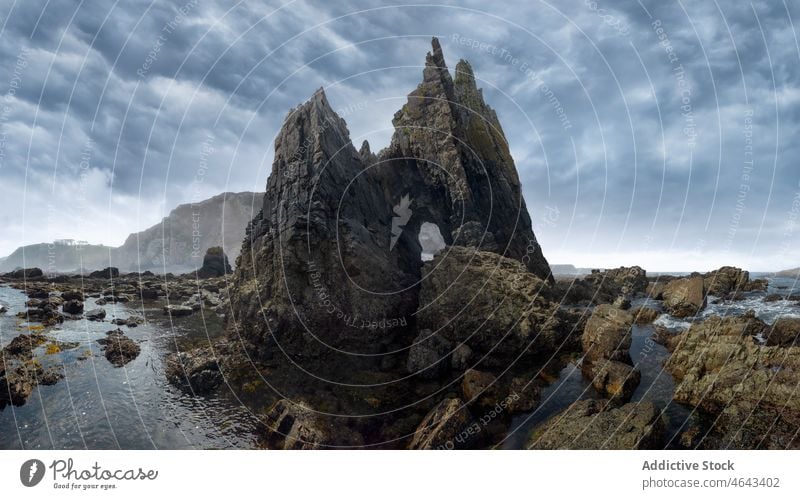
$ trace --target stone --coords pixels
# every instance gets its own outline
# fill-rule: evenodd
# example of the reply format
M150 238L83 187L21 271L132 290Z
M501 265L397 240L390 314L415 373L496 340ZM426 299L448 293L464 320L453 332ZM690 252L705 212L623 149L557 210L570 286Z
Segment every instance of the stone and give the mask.
M105 357L116 367L121 367L135 359L141 351L139 346L132 340L125 335L121 330L117 329L118 330L108 331L105 338L98 339L96 342L103 346Z
M280 399L267 412L265 419L266 430L265 443L268 449L299 450L310 450L343 447L358 447L364 444L358 434L350 430L343 424L334 424L326 417L316 412L304 403Z
M480 430L462 400L458 398L450 398L443 400L426 415L416 430L408 448L418 450L438 450L465 449L473 447L479 436Z
M196 394L208 394L218 387L223 381L223 376L219 366L225 361L210 348L202 348L194 350L171 354L166 357L165 364L165 373L168 381L185 392Z
M164 315L169 315L173 317L181 317L191 315L195 311L193 307L184 305L167 305L163 307L163 311Z
M118 268L114 267L107 267L107 268L91 272L88 276L88 278L95 279L113 279L119 277L120 273Z
M639 325L643 325L650 324L656 320L661 314L661 312L655 309L645 306L641 306L631 310L630 312L634 319L634 323Z
M663 301L665 309L673 316L681 318L693 316L697 314L706 307L706 297L704 291L704 280L702 276L695 276L686 278L671 280L665 287L663 293Z
M737 292L744 291L749 281L749 272L743 270L739 268L728 266L724 266L719 269L708 273L703 276L705 292L709 295L721 297Z
M766 338L766 344L770 346L800 346L800 318L795 318L782 317L777 319L764 335Z
M43 272L40 268L34 267L33 268L19 269L9 272L3 275L3 277L14 279L32 279L39 278L43 277Z
M658 449L663 448L664 422L658 407L651 402L629 403L619 407L614 407L601 401L593 400L580 400L550 418L532 432L527 445L528 449L551 450L591 450L604 449L625 450Z
M606 304L601 304L596 307L586 324L581 340L586 359L591 362L603 359L630 362L629 352L632 340L631 333L631 328L633 321L633 316L627 312Z
M64 302L62 308L63 312L69 314L73 315L77 315L82 314L84 310L84 306L83 302L74 299Z
M84 316L87 320L94 321L103 321L106 316L106 311L101 308L96 308L98 309L93 309L86 312Z
M202 267L196 271L196 276L202 279L216 277L220 277L232 273L232 269L224 252L221 246L208 248L204 256Z
M591 380L594 388L601 394L616 402L628 402L641 381L641 374L639 370L627 364L618 361L610 360L599 360L595 362L584 362L582 365L582 371L584 375Z

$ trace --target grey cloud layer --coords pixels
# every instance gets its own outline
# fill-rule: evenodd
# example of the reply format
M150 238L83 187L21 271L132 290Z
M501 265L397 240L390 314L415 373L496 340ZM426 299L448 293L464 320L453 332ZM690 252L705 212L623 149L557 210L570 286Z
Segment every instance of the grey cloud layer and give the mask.
M64 236L116 244L128 233L157 221L165 208L224 190L262 190L268 173L273 140L286 113L321 85L348 122L354 141L369 139L375 151L389 141L392 115L419 79L430 36L440 36L451 68L459 58L469 59L491 105L497 110L518 165L536 230L550 260L602 265L619 263L613 258L624 253L654 268L668 268L693 255L701 268L708 259L766 269L800 263L792 212L800 174L795 162L798 119L800 50L791 20L800 19L797 3L608 1L530 2L452 2L434 7L382 2L261 2L203 1L51 2L26 0L1 7L0 82L3 102L0 218L7 230L0 242L0 255L22 244ZM214 149L202 178L197 178L201 148L210 141ZM751 133L753 166L747 165Z

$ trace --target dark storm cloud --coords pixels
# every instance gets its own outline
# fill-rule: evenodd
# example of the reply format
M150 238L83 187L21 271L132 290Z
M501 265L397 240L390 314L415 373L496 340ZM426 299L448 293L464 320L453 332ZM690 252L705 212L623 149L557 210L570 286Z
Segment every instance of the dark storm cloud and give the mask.
M285 114L320 86L326 87L332 105L344 114L355 143L367 138L375 151L389 142L392 116L419 80L431 36L440 36L451 69L461 57L470 60L489 103L497 110L515 157L537 233L550 260L600 266L640 263L655 269L691 265L700 268L721 260L755 268L794 266L800 259L791 211L800 175L796 166L800 95L800 54L792 20L800 19L795 2L606 1L536 2L451 2L437 6L416 6L374 1L328 2L213 2L201 0L48 2L41 0L15 3L2 12L0 91L3 97L16 85L1 124L4 134L0 189L7 232L0 244L2 254L21 244L65 236L117 244L129 232L150 224L175 204L223 190L263 189L272 155L272 143ZM44 207L55 206L68 217L81 215L87 221L80 229L41 222L49 217ZM197 173L202 145L213 144L207 176L198 186ZM747 129L752 120L752 166L747 166ZM25 218L7 216L25 206ZM76 203L74 190L86 193Z

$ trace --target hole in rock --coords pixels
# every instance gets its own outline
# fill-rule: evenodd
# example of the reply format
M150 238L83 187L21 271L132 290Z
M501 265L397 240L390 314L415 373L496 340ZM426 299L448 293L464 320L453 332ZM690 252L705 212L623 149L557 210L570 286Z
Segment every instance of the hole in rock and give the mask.
M421 261L428 261L433 260L434 256L444 249L446 245L443 237L438 226L435 224L429 222L425 222L421 225L418 237L419 242L422 249L421 256Z

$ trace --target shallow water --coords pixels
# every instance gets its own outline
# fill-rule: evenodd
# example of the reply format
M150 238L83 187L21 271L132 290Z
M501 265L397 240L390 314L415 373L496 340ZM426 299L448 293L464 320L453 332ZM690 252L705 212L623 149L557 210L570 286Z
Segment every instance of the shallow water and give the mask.
M126 318L133 312L128 306L108 304L106 322L76 321L69 320L45 333L54 340L80 343L78 348L43 357L42 364L62 364L66 377L55 385L37 387L24 406L8 406L0 412L0 449L118 449L250 448L255 446L256 419L229 395L196 398L182 393L166 381L162 360L189 331L212 338L221 332L219 319L205 314L205 325L199 313L171 324L155 309L138 310L134 313L153 319L135 328L119 327L139 345L142 353L123 367L114 367L103 355L97 340L116 327L109 322L115 317ZM15 317L17 311L24 311L25 296L18 290L0 287L0 301L10 309L5 316L0 316L0 344L5 345L15 336L26 331L25 324ZM86 309L99 308L92 299L87 299ZM88 359L78 360L90 352Z

